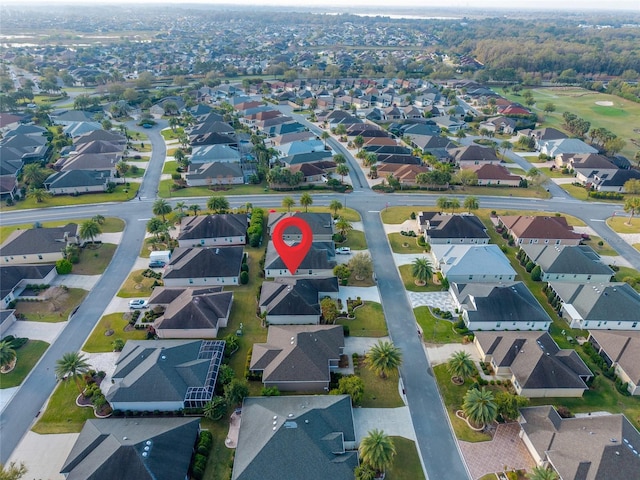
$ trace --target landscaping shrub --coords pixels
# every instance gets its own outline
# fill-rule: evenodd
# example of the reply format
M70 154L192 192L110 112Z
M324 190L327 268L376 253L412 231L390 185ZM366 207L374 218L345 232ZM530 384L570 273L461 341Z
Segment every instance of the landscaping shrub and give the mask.
M540 281L541 279L541 267L538 265L537 265L532 269L531 273L531 277L533 281Z
M535 264L531 261L529 261L526 265L525 270L526 268L527 273L531 273L535 266Z
M247 230L247 234L249 239L249 243L251 247L258 247L262 241L263 233L264 214L264 210L260 208L254 208L251 214L251 218L249 226Z
M558 415L562 418L573 418L574 416L566 406L559 406L556 408Z
M249 271L249 267L247 263L245 262L246 263L242 263L241 267L241 271L243 272L247 272Z
M56 269L57 273L61 275L70 274L72 270L73 267L72 262L66 259L60 259L56 261Z
M348 325L343 325L343 331L344 337L349 337L350 335L350 329Z
M171 179L174 180L180 180L182 178L180 173L172 173L171 175Z
M240 284L245 285L249 282L249 275L247 271L242 271L240 274Z
M272 387L263 387L261 390L261 395L264 396L280 396L280 392L278 388L274 386Z

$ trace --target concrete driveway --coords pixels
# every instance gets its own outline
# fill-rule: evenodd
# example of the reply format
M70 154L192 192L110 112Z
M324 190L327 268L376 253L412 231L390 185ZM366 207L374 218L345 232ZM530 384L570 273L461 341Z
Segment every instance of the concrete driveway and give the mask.
M387 435L394 436L400 436L411 440L416 441L416 437L410 413L408 407L400 407L398 408L354 408L353 413L355 426L356 440L358 444L364 436L365 438L370 430L376 429L383 430Z
M467 352L475 362L479 362L481 360L478 352L474 344L464 344L450 343L452 344L436 345L431 345L425 344L424 347L430 362L431 366L443 364L447 362L451 356L453 354L461 350ZM428 332L424 335L428 338Z
M69 274L67 275L59 275L52 281L52 285L63 285L69 288L77 288L87 290L92 290L93 288L101 278L101 275L81 275Z
M453 314L455 311L456 306L451 295L448 291L436 292L414 292L408 291L407 293L413 309L420 306L427 306L441 308L439 309L449 311Z
M41 340L50 344L53 343L60 333L66 326L68 322L60 322L54 323L18 320L9 328L6 334L16 337L26 337L35 340Z
M9 462L24 463L28 470L26 478L30 479L49 480L64 480L65 476L59 473L77 438L80 433L41 435L29 430L19 443L9 459Z
M370 337L354 337L350 336L345 338L344 354L345 354L351 357L353 353L358 353L359 355L363 355L374 345L378 343L378 341L389 341L389 337L372 338Z

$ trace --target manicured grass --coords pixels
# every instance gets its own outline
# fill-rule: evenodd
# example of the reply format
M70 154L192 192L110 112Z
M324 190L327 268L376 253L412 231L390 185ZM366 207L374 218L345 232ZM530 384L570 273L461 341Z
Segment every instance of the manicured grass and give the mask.
M616 216L617 217L609 217L607 220L607 225L613 230L618 233L629 234L640 233L640 218L634 216L629 223L629 216L620 217Z
M491 436L484 433L471 430L468 426L465 421L456 416L455 412L461 408L464 396L474 382L472 379L466 379L463 385L456 385L451 382L451 375L448 373L446 364L434 366L433 369L440 393L453 426L456 437L460 440L471 442L478 442L491 440Z
M355 372L363 381L365 385L364 395L361 404L362 408L393 408L405 406L399 394L398 388L399 382L399 374L397 370L385 378L381 378L370 370L360 356L360 366L355 368Z
M176 169L178 165L176 161L166 161L163 166L162 174L170 174L177 173Z
M108 243L94 245L98 248L93 248L93 246L88 246L80 250L79 263L74 265L72 272L73 274L84 275L98 275L103 273L109 264L117 248L117 245Z
M132 271L123 284L117 295L118 296L124 298L128 298L149 297L152 292L152 285L156 279L141 276L145 269L141 270Z
M411 213L417 214L422 211L428 212L431 211L440 211L437 207L433 206L429 207L415 206L395 206L384 208L381 213L381 218L384 224L400 224L411 219Z
M362 306L357 308L354 312L356 318L352 319L342 318L337 320L335 324L344 325L348 325L350 330L350 335L356 337L383 337L388 335L385 318L381 304L367 301Z
M126 188L122 185L118 185L113 193L93 193L75 196L69 195L57 195L49 198L40 203L31 198L27 198L18 202L12 207L2 206L5 211L13 210L39 208L46 208L60 206L82 205L87 204L114 202L121 202L129 200L136 196L140 184L131 183L127 193L123 192Z
M114 233L123 231L125 225L123 220L115 217L106 217L104 222L101 226L103 233ZM4 226L0 226L0 243L4 242L6 239L13 231L21 229L29 229L33 228L33 223L29 224L25 224ZM83 219L75 219L54 221L44 222L40 222L42 226L48 228L53 227L64 226L70 223L75 223L79 225L85 221L90 219L85 218Z
M348 232L346 241L335 246L341 246L349 247L353 250L367 250L367 244L364 232L357 230L352 230Z
M229 196L230 195L245 195L271 193L281 193L271 190L265 190L264 185L236 185L230 186L228 190L212 190L205 186L199 187L190 187L172 191L170 189L174 183L172 179L160 181L158 196L163 198L180 197L195 197L219 195Z
M570 174L566 174L566 175L562 173L561 169L555 168L552 169L548 167L541 167L543 168L539 168L539 171L549 178L572 178L575 176Z
M175 140L179 139L180 135L184 133L184 129L181 127L177 127L174 132L174 130L170 129L171 128L165 129L160 132L162 136L165 140Z
M70 288L53 300L48 300L40 302L31 302L19 301L16 305L16 313L24 315L28 321L36 321L52 323L67 321L70 314L82 301L88 293L86 290L75 288Z
M423 334L422 338L425 342L437 344L458 343L462 343L463 339L463 335L458 334L453 327L453 322L445 319L438 319L432 315L429 307L425 306L414 308L414 314L418 323L422 330Z
M424 253L426 247L419 246L417 243L417 237L412 237L403 235L397 232L388 234L388 237L391 248L394 253L405 254L419 254Z
M391 466L386 473L385 479L390 480L419 480L425 478L424 474L416 446L414 441L402 437L394 436L391 438L394 444L396 451L396 455Z
M619 253L611 247L608 243L603 241L600 237L596 236L590 236L590 240L583 240L582 243L589 246L600 255L607 256L615 256ZM603 242L602 246L599 245L599 242Z
M228 415L217 421L212 421L203 417L201 420L201 428L210 431L213 437L213 444L207 462L207 466L205 471L204 480L228 480L231 476L233 457L236 449L230 449L225 446L225 440L228 434L229 424L228 418L230 414L230 410Z
M640 251L640 243L636 243L632 245L635 249Z
M551 197L551 195L544 187L540 186L535 187L531 186L527 188L513 187L503 187L475 186L465 187L464 192L456 191L457 194L462 193L467 195L482 196L510 196L515 197L538 198L546 199Z
M86 420L95 418L93 409L85 407L83 408L79 407L74 403L79 393L75 380L68 379L59 382L48 402L46 410L41 415L39 420L31 430L37 433L42 434L73 433L79 433L83 427Z
M128 326L128 320L123 318L123 313L118 312L103 316L92 332L82 348L83 351L91 353L106 352L112 352L113 348L112 344L115 339L121 339L125 341L132 340L146 340L146 331L133 329L129 331L124 331L124 328ZM111 330L115 333L109 336L105 335L106 330Z
M423 286L416 285L415 280L412 274L412 264L402 265L399 268L400 275L402 279L404 285L406 290L417 292L435 292L442 291L442 286L434 283L433 278L427 283Z
M558 185L567 192L573 197L579 200L587 201L589 198L586 191L583 187L575 185L569 184Z
M0 374L0 389L14 387L21 384L47 349L50 343L38 340L30 340L16 351L17 357L17 362L14 369L10 373L4 374Z

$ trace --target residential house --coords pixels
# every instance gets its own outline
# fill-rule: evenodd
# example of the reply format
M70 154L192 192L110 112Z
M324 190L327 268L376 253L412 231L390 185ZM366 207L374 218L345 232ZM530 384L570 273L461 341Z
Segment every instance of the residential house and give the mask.
M285 157L300 154L314 152L321 152L325 150L325 145L323 141L316 139L310 139L312 140L300 141L296 141L275 147L277 151L280 152L280 156Z
M317 137L313 132L307 131L303 131L301 132L297 132L287 133L279 135L265 139L265 144L269 144L275 146L283 145L289 143L296 141L307 141L312 139L316 139Z
M557 140L548 140L540 143L539 151L554 159L557 155L564 154L581 154L598 153L598 150L592 147L579 139L573 138L565 138Z
M17 320L15 316L15 309L0 309L0 338L4 338L10 328L14 325Z
M479 128L484 129L495 134L496 133L512 134L515 133L516 123L517 125L516 119L503 116L490 118L479 123Z
M477 176L477 185L482 186L500 186L519 187L522 181L522 176L512 174L509 169L502 165L498 164L481 164L477 165L470 165L463 168L475 172Z
M586 382L594 376L585 363L574 349L560 349L548 332L530 331L515 332L509 331L491 332L475 331L474 343L480 355L481 361L490 363L497 376L510 381L519 395L531 398L562 397L581 397L588 388Z
M211 131L212 125L206 132L195 135L190 135L189 139L192 148L205 146L224 145L237 149L238 147L238 143L234 135L220 132ZM231 126L225 123L222 123L224 129ZM216 122L216 125L221 122Z
M410 135L411 142L415 147L420 149L425 154L430 154L434 156L439 160L449 158L448 150L455 148L455 146L447 137L428 135Z
M606 178L603 178L598 175L595 176L592 184L592 188L598 191L605 192L626 192L625 183L631 179L640 180L640 171L633 169L618 169L611 175Z
M74 122L70 123L63 128L63 132L67 137L74 138L81 136L94 131L98 131L103 130L101 124L98 122L92 121L94 122Z
M270 236L278 222L285 218L294 217L304 220L311 228L314 242L328 242L332 241L335 231L333 219L330 213L285 212L273 212L269 214L267 225L267 231ZM292 227L290 227L284 230L283 240L287 242L300 241L302 237L298 230Z
M138 341L128 340L125 345L116 362L111 384L103 388L108 388L105 396L114 410L149 411L177 411L186 408L201 408L213 398L218 372L223 356L225 342L218 340L152 340Z
M582 239L581 235L574 232L572 228L568 225L566 218L561 216L521 216L498 216L499 223L505 228L515 241L516 245L531 244L574 245L579 245Z
M190 164L188 173L185 174L185 179L188 186L205 186L228 185L239 185L244 184L244 174L240 163L232 163L210 162L211 163Z
M417 217L419 231L423 234L426 241L431 244L489 244L489 236L486 232L486 228L479 218L474 215L463 214L459 215L451 215L434 212L420 212Z
M417 186L419 185L416 180L416 176L421 173L427 173L430 169L426 166L415 164L389 163L382 163L377 167L378 177L384 177L388 175L391 175L399 181L402 186Z
M569 137L563 132L554 128L549 127L528 131L530 137L534 138L536 142L536 148L539 152L544 143L548 141L552 141L564 139Z
M249 368L252 372L261 374L262 382L266 388L276 387L280 392L312 392L325 393L329 391L330 373L338 368L339 361L344 349L344 333L341 325L270 325L266 343L254 344Z
M609 178L620 169L610 161L603 155L589 154L585 155L574 155L569 162L570 166L575 171L576 180L586 186L590 185L599 180L601 181Z
M17 179L15 175L0 175L0 200L5 200L11 199L11 202L15 200L19 197L18 192L18 186Z
M281 257L275 248L272 239L268 242L266 255L265 268L265 277L272 278L286 276L329 278L333 276L333 269L336 265L335 254L335 244L331 241L327 242L315 241L315 237L308 251L295 272L291 274ZM300 240L285 240L293 246L297 245Z
M177 418L129 418L89 419L85 423L60 471L67 480L108 480L112 479L131 480L184 480L188 475L196 441L198 436L200 419L187 417Z
M336 277L330 277L322 279L314 278L294 278L280 277L272 281L265 281L262 286L259 301L260 314L266 315L266 321L271 325L296 324L301 325L306 324L319 325L321 316L320 299L326 297L336 298L338 293L338 285Z
M195 286L238 285L238 278L240 274L242 260L244 255L242 246L228 246L220 248L199 248L189 248L179 247L174 250L170 262L165 268L163 275L164 285L170 287Z
M214 215L204 215L182 218L178 240L179 247L191 247L202 246L206 247L215 246L246 245L246 233L248 225L248 219L246 214L216 214Z
M623 479L637 478L640 470L640 457L637 453L640 443L640 433L623 414L589 415L572 418L562 418L552 405L520 408L520 436L535 462L542 466L550 465L558 474L560 479L578 479L593 480L618 478Z
M78 225L73 222L61 227L41 228L35 228L13 231L0 246L0 256L3 265L46 263L53 263L64 257L63 250L70 244L79 244Z
M442 129L448 130L451 134L455 134L456 132L464 130L468 127L464 120L451 116L444 116L432 117L432 119L436 125Z
M54 169L61 172L73 171L77 171L81 170L85 171L108 170L112 178L116 178L117 172L116 164L122 159L121 154L114 152L106 153L74 154L67 156L60 157L54 164Z
M213 145L195 146L192 149L192 153L189 159L191 165L199 165L205 163L217 162L218 163L239 163L241 159L241 154L237 149L228 145L220 144Z
M452 282L449 290L453 297L456 307L462 311L463 318L467 328L474 331L483 330L548 330L552 320L525 285L521 282L491 283L470 283Z
M477 165L492 164L500 164L501 160L496 155L495 151L491 148L485 147L478 145L469 145L448 150L449 156L455 164L461 168Z
M321 162L332 161L333 156L331 151L325 150L320 151L316 151L312 152L295 154L284 157L279 158L279 162L286 167L291 167L295 165L303 164L308 163L316 163Z
M18 298L25 289L27 285L34 284L51 284L58 274L54 264L40 264L30 265L26 264L18 265L5 265L0 268L0 298L2 302L0 305L0 309L6 309L12 302Z
M523 244L521 248L532 262L540 267L542 275L541 280L547 282L551 281L581 283L604 283L609 282L614 274L613 270L602 262L599 256L591 247L583 245L572 246L566 245L547 245Z
M431 250L434 267L438 270L451 282L469 283L474 282L505 282L515 280L516 272L511 266L508 259L496 244L433 244Z
M161 316L154 321L153 327L159 338L190 338L194 339L205 338L217 338L219 329L227 326L233 300L233 292L223 292L221 287L192 288L188 287L175 288L165 287L156 287L148 301L152 307L161 306L164 310Z
M303 176L303 183L309 184L322 185L327 182L327 172L321 168L314 164L310 163L305 163L301 164L293 165L290 169L291 173L302 172Z
M82 110L64 110L49 115L51 121L55 124L64 126L76 122L90 122L94 120L94 114L96 113Z
M315 395L309 396L246 397L242 406L242 416L231 480L259 480L281 478L286 471L286 478L312 480L353 480L354 469L359 465L351 400L349 395Z
M115 182L111 170L69 170L51 174L44 182L44 188L53 195L59 195L66 194L75 195L87 193L94 193L107 191L109 184Z
M154 117L159 118L168 114L176 114L181 111L185 108L185 102L181 97L173 95L175 96L169 96L164 98L154 105L150 107L149 111ZM171 110L167 112L167 107L171 104L173 104Z
M607 330L594 330L589 332L589 341L604 360L608 367L613 366L616 374L623 382L628 384L628 390L631 395L640 395L640 332L609 331Z
M614 330L640 330L640 295L628 283L574 283L554 281L548 284L561 301L561 316L565 318L572 328Z
M101 129L99 130L95 130L81 135L73 140L75 146L77 146L95 141L105 141L116 145L120 145L124 148L126 147L127 141L126 137L122 134L120 132L108 131Z

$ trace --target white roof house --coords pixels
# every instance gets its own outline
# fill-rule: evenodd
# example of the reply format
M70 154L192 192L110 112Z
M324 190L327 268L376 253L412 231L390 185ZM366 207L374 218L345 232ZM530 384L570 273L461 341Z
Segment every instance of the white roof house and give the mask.
M507 258L497 245L489 244L475 245L465 244L461 245L441 244L433 244L431 252L435 267L451 282L467 283L472 282L503 282L515 280L516 273Z

